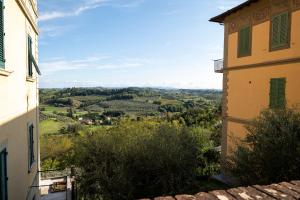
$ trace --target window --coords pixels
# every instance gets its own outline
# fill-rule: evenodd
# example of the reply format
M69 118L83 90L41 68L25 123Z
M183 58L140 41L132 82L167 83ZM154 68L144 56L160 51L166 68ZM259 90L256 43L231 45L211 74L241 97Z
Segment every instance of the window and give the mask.
M290 18L289 13L284 13L273 17L271 23L271 42L270 40L271 46L271 50L275 50L289 47L290 39Z
M238 48L238 57L243 57L252 55L251 54L251 39L252 37L251 32L251 28L252 27L248 26L243 28L239 31Z
M33 73L32 64L33 66L33 61L32 57L33 59L32 52L32 40L30 36L28 36L28 76L31 77L32 77Z
M7 154L6 150L2 150L4 151L0 152L0 200L6 200L8 199L7 192Z
M0 69L4 69L5 67L5 62L4 45L4 9L3 0L0 0Z
M33 75L33 66L34 66L38 74L41 75L41 73L38 66L36 61L33 55L32 48L33 44L32 43L32 39L29 35L28 38L28 75L31 79Z
M285 107L286 101L285 97L285 93L286 79L284 78L273 78L275 79L271 79L270 84L270 108L275 109L284 109Z
M34 154L34 128L33 124L30 124L28 128L28 136L29 140L28 151L28 157L29 173L30 171L32 166L35 161Z

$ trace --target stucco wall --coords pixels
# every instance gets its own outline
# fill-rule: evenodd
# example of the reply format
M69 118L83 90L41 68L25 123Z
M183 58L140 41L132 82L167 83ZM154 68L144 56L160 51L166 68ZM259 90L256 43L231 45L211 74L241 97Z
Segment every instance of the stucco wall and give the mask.
M36 162L32 166L31 172L28 172L28 144L27 123L33 123L34 127L37 127L36 120L36 111L35 109L15 117L9 121L5 123L0 125L0 148L6 148L8 154L7 158L8 186L8 196L10 200L25 200L30 188L29 188L33 183L36 175L38 163L37 162L37 145L38 137L35 133L34 139L35 143L35 158Z
M280 65L274 66L254 68L239 70L231 71L228 76L228 116L237 118L246 119L251 119L255 117L259 114L261 110L269 107L270 78L279 78L286 77L286 99L289 106L300 104L300 94L299 90L300 86L300 82L299 78L300 72L300 63L292 63L290 64Z
M288 106L300 105L300 81L299 77L300 71L300 10L291 12L291 36L289 48L275 51L270 51L270 21L268 20L257 24L253 24L252 29L252 47L251 56L238 58L238 32L234 31L230 33L227 31L232 21L236 21L239 23L243 23L256 12L268 5L268 1L262 0L231 15L225 21L225 49L224 60L226 60L225 66L226 80L224 83L224 99L223 112L224 116L223 124L224 128L222 137L223 155L228 154L234 147L234 140L237 138L243 138L246 133L244 126L250 120L258 116L261 110L269 107L270 78L286 78L286 98ZM280 64L278 61L282 61Z
M264 62L292 58L296 57L300 57L300 36L299 38L300 30L300 11L294 11L291 16L291 47L283 50L270 52L269 50L270 28L270 21L265 22L261 24L256 25L252 27L252 55L247 57L239 58L237 57L238 53L238 32L229 35L228 52L228 68L236 66L247 65Z
M39 148L38 129L38 83L36 71L33 69L34 72L33 79L27 80L28 61L27 42L28 35L32 36L33 46L33 55L37 61L38 47L37 40L38 36L25 14L17 0L4 0L5 9L4 10L4 28L5 36L4 40L5 48L5 68L6 76L0 74L0 150L6 148L8 152L7 162L8 166L8 196L9 200L25 200L32 183L35 185L39 183L34 183L35 179L38 179L37 172L39 164L38 153ZM34 140L35 162L30 173L28 173L28 134L27 127L28 123L33 123L35 128L34 135ZM33 12L27 7L29 14ZM36 20L36 15L30 16ZM34 192L38 193L37 189L33 189ZM25 5L31 0L26 0ZM32 196L28 198L33 199ZM40 198L36 196L38 200Z

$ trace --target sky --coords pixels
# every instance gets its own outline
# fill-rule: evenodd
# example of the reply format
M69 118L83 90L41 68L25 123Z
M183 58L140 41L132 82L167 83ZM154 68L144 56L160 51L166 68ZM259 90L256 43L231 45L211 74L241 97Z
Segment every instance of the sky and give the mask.
M198 89L222 89L222 74L214 74L213 59L219 59L223 57L223 26L207 21L212 17L217 15L243 2L243 0L39 0L39 26L40 30L39 41L39 63L42 73L40 80L40 88L86 87L152 87Z

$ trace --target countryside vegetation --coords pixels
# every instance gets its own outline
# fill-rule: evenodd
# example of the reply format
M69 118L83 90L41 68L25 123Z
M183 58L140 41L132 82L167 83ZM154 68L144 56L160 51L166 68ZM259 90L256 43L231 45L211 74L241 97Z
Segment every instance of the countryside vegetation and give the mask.
M65 169L75 165L78 170L78 178L81 194L86 199L130 199L139 198L147 196L152 197L164 194L177 194L183 192L197 192L201 190L205 191L226 186L207 178L212 175L219 173L220 168L219 159L219 152L214 148L220 146L221 118L221 91L213 90L188 90L166 89L138 88L111 89L107 88L70 88L68 89L40 89L40 96L41 162L42 170Z

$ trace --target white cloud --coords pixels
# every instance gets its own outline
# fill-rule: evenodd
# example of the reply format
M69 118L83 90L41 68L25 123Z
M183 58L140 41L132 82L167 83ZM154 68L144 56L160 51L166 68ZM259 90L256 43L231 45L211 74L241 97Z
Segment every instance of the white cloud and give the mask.
M46 26L41 26L40 29L41 37L47 36L50 37L55 37L61 35L67 31L72 27L68 26L58 26L52 25L48 25Z
M118 3L120 2L116 0L87 0L74 10L65 12L66 11L56 11L58 10L53 11L49 11L41 12L39 19L39 21L47 21L62 18L68 17L77 16L89 10L91 10L104 6L120 7L127 8L134 8L140 6L143 2L144 4L145 0L127 0L124 4L123 0L122 3Z
M75 16L77 16L81 14L86 11L94 9L104 5L110 1L111 0L90 0L88 1L87 1L77 8L75 10L68 12L57 11L43 12L40 14L39 21L46 21L61 18Z
M50 73L61 71L80 70L86 69L95 70L111 70L122 69L137 68L142 67L149 63L149 60L145 59L141 59L121 58L113 59L112 57L105 55L103 56L97 56L89 57L81 59L77 59L69 60L61 58L57 58L50 60L49 61L40 63L41 71L43 71L45 74Z

